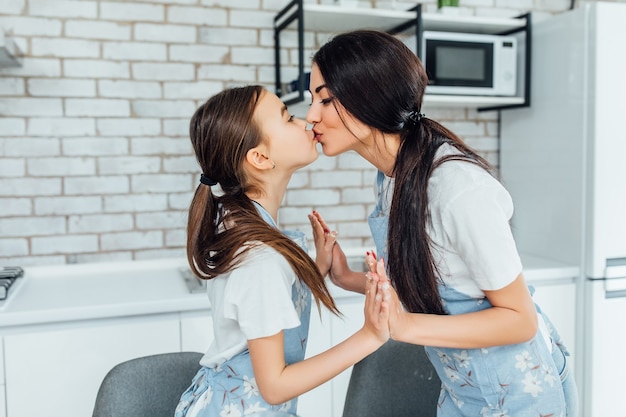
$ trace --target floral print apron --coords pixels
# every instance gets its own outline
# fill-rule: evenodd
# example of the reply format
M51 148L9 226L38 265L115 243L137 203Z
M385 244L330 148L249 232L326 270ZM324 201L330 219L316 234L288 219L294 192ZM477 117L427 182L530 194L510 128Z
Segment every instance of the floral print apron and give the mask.
M237 417L260 411L282 411L296 414L297 404L297 398L279 405L269 405L262 397L257 387L248 350L247 349L214 368L202 367L195 376L190 386L182 395L179 403L175 412L175 417ZM292 286L292 299L294 306L300 317L300 325L295 328L284 330L284 348L286 365L304 360L308 336L311 306L311 290L297 278ZM282 231L304 249L308 253L305 233L298 231ZM273 226L277 227L270 215L259 205L255 202L257 209L264 219Z
M424 347L442 382L437 413L439 417L465 416L470 417L487 417L566 416L566 406L562 382L567 375L565 356L569 355L554 327L547 317L543 315L551 337L552 353L539 332L531 341L518 344L476 349ZM490 308L492 304L485 298L475 299L440 283L439 292L447 314L462 314ZM368 221L377 250L387 260L387 242L388 216L384 213L382 205L383 193L382 187L383 175L379 172L378 178L379 200Z

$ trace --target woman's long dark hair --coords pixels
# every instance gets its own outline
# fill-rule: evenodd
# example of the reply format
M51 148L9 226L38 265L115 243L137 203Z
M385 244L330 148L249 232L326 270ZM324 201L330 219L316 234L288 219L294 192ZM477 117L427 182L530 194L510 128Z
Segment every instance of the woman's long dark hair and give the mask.
M398 38L383 32L368 30L359 30L338 35L320 48L312 60L318 67L328 90L350 114L376 131L391 134L400 134L401 142L393 172L395 183L390 213L387 243L388 255L387 264L389 275L402 303L411 312L445 314L438 291L439 273L433 253L433 246L427 230L431 222L427 194L428 182L434 169L450 159L467 161L479 165L491 173L492 169L488 162L471 149L455 134L434 120L420 116L424 93L428 80L424 67L414 53ZM437 151L442 144L449 144L458 150L458 154L435 159Z
M238 266L247 252L260 242L270 246L284 256L298 277L310 288L319 308L320 302L337 315L338 310L322 276L313 260L294 241L264 221L245 192L261 192L244 172L243 163L248 151L261 143L264 138L252 115L265 89L260 86L248 86L225 90L212 97L197 109L190 122L190 136L197 160L204 176L220 184L223 195L214 194L209 186L199 183L190 206L187 230L187 255L189 264L194 274L203 279L210 279L230 271Z

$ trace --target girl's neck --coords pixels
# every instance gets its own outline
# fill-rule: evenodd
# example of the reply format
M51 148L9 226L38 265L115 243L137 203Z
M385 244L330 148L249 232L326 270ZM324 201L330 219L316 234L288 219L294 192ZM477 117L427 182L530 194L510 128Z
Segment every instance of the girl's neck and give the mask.
M278 185L274 184L266 184L264 192L260 194L256 193L249 193L248 196L251 200L262 206L270 215L276 224L278 224L278 212L286 191L288 181L283 184Z

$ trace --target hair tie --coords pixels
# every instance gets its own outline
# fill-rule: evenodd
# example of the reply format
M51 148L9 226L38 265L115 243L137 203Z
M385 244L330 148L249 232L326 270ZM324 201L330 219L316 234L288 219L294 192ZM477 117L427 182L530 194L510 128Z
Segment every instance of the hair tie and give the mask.
M413 110L408 113L407 117L407 121L411 122L412 124L417 125L425 115L415 110Z
M203 174L201 174L200 179L200 183L201 183L208 186L213 186L217 184L218 182L208 177Z
M416 110L412 110L404 114L405 116L404 120L400 123L399 128L402 130L412 128L417 126L425 116L425 115Z

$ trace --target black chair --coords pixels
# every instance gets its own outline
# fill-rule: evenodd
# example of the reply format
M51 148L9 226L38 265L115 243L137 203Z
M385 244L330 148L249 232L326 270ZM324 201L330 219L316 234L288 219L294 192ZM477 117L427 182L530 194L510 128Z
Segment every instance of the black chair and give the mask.
M422 346L402 343L391 340L375 352L354 365L349 383L343 410L343 417L435 417L437 413L437 403L441 386L440 380L428 358Z
M104 378L98 392L92 417L172 417L181 395L191 384L193 378L200 368L201 353L191 352L173 352L175 353L158 354L134 359L120 363L111 369Z

